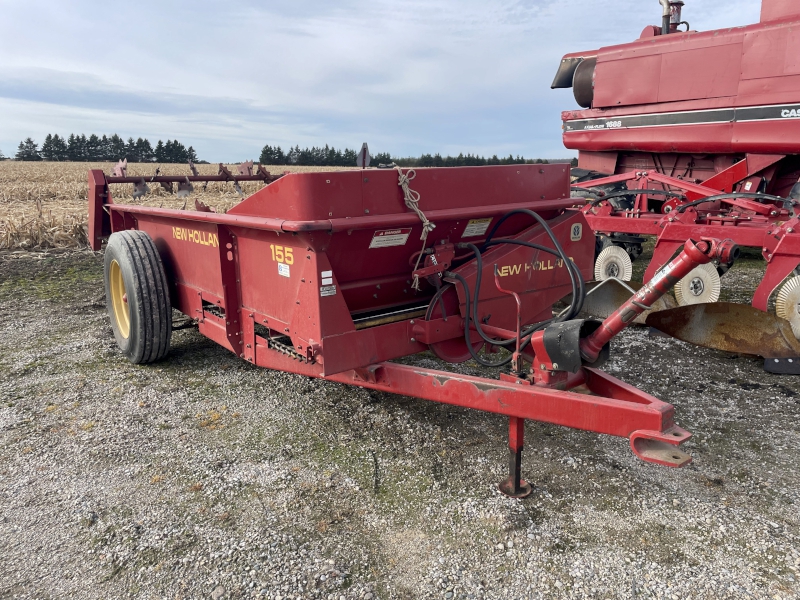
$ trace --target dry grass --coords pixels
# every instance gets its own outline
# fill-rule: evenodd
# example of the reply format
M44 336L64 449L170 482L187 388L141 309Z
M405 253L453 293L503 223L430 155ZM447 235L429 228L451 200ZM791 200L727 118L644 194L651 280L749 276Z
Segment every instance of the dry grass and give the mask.
M110 175L114 163L63 163L2 161L0 165L0 249L38 250L54 248L87 247L88 188L87 179L89 169L101 169ZM203 191L202 184L195 184L195 191L187 202L155 184L149 184L151 191L146 197L136 200L132 199L133 185L114 185L111 190L115 202L179 209L185 206L193 210L195 198L223 213L242 200L230 183L212 182ZM155 174L156 164L130 164L128 170L129 175L141 175L146 178ZM267 168L271 173L325 171L333 168L276 166ZM167 175L191 175L187 165L160 165L161 173ZM248 182L240 185L246 197L263 187L259 182ZM217 174L218 165L197 165L201 174Z

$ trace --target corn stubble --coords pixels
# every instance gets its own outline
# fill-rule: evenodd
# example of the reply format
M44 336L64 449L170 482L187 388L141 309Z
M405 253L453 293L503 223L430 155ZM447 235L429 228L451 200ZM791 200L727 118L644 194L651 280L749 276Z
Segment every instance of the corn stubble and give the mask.
M57 248L84 248L88 246L88 170L101 169L108 174L112 173L113 163L66 163L2 161L0 165L0 250L43 250ZM202 182L195 184L195 190L188 198L180 199L157 184L148 184L151 191L144 198L132 199L133 185L114 185L111 190L114 202L177 209L194 210L194 200L197 199L220 212L225 212L243 199L234 189L232 183L210 182L204 191ZM190 175L188 165L171 164L158 165L148 164L129 164L128 175L148 178L154 175L158 166L165 175ZM266 168L272 173L291 172L331 171L331 167L297 167L280 165ZM263 187L260 182L243 182L241 186L245 198ZM217 175L218 165L196 165L201 174Z

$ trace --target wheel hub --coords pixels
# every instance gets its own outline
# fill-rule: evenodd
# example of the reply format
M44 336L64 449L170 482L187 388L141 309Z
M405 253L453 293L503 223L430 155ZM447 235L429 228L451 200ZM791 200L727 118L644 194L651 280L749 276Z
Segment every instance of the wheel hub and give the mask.
M110 265L109 274L109 281L111 296L111 301L116 325L120 335L125 338L128 338L130 334L130 310L124 281L121 268L117 261L113 260Z
M705 289L704 282L699 278L693 278L689 286L690 291L694 296L698 296L702 295Z
M606 270L606 274L610 277L618 278L620 271L619 265L615 263L610 263Z

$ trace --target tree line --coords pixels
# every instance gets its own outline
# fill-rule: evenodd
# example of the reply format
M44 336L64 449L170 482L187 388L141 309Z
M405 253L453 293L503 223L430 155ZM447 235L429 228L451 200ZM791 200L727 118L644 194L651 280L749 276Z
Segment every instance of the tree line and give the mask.
M95 133L89 136L72 134L65 138L58 135L48 134L40 147L30 136L20 143L14 159L22 161L64 161L87 162L113 162L123 159L133 162L183 163L191 160L196 163L200 162L192 146L186 147L177 140L158 141L154 149L149 140L141 137L135 140L131 137L126 141L117 134L99 137Z
M266 165L334 166L355 166L358 152L352 149L340 150L329 146L300 149L299 145L284 152L280 146L265 145L260 155L259 162ZM379 153L371 156L370 165L391 164L404 167L441 167L528 164L549 164L547 159L527 159L519 155L500 158L496 155L488 158L482 156L460 153L457 157L449 156L444 157L440 154L423 154L419 157L394 157L389 153Z

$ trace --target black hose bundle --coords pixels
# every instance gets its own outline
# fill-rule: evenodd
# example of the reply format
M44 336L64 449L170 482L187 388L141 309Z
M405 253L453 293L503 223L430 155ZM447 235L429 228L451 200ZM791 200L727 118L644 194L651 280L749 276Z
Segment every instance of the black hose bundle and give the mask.
M492 345L506 348L516 343L516 339L504 340L496 340L489 337L482 331L478 316L478 308L482 271L482 252L492 246L504 244L519 245L535 249L555 256L562 260L569 273L572 286L572 299L569 310L561 316L527 326L520 332L521 340L520 349L525 348L530 342L532 334L555 322L560 322L572 319L580 313L586 295L585 282L577 266L565 253L554 233L545 220L532 210L524 209L516 209L502 216L489 233L481 249L471 243L457 244L458 247L467 248L474 254L477 266L474 294L471 299L467 282L460 274L450 273L462 286L465 293L466 315L464 333L465 341L471 355L479 364L489 367L501 367L511 362L511 356L499 362L494 363L481 358L473 347L470 332L470 320L475 326L475 330L485 342ZM533 243L519 240L500 239L494 240L494 235L503 222L515 214L525 214L532 217L541 225L553 244L554 249Z

